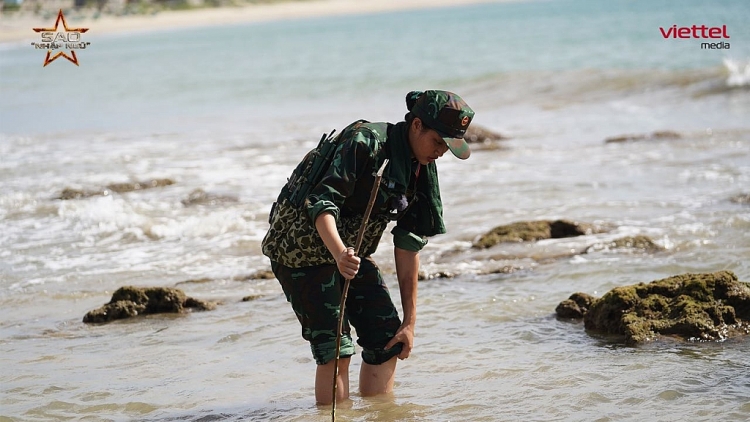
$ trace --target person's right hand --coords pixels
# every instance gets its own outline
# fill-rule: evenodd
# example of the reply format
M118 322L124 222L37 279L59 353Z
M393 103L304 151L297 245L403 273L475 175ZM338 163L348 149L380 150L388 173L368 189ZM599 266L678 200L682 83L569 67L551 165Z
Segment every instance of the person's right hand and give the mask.
M360 258L354 255L354 248L348 248L343 250L336 259L338 269L341 274L345 279L350 280L354 278L359 270Z

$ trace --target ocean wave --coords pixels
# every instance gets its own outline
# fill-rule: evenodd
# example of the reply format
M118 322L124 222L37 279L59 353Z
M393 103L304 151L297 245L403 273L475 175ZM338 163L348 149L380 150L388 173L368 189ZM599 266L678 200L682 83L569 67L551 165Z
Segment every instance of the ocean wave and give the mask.
M553 71L545 70L490 74L474 80L466 87L467 96L479 96L492 99L493 106L511 103L530 103L540 105L546 109L558 109L571 104L604 101L620 100L624 97L662 92L673 93L690 98L700 97L702 93L722 93L734 87L725 83L727 76L726 69L719 65L704 68L672 70L668 69L582 69L562 71ZM734 76L733 81L746 77ZM747 79L742 79L743 83L747 83Z
M750 87L750 59L746 63L726 57L723 61L724 66L728 74L726 81L726 85L729 87Z

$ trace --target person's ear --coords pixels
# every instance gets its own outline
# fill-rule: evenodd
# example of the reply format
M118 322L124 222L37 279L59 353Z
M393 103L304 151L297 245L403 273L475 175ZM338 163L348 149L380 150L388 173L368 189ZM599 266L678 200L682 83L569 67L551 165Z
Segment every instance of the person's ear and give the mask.
M416 117L412 120L412 126L417 133L420 133L422 130L422 123L420 118Z

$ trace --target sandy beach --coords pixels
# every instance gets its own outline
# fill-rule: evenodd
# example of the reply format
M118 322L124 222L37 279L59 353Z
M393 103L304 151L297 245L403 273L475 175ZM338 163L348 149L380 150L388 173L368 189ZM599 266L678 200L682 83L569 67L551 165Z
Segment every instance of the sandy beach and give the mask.
M209 8L180 11L166 11L153 15L103 16L95 19L91 18L77 19L72 15L66 17L68 24L76 27L91 28L89 33L106 34L112 33L157 31L170 29L256 22L326 16L352 15L414 9L449 7L469 4L490 3L509 0L314 0L305 2L293 1L264 4L257 4L239 7ZM38 37L30 28L41 26L52 26L53 20L31 15L16 16L5 14L0 16L0 43L11 43L32 40Z

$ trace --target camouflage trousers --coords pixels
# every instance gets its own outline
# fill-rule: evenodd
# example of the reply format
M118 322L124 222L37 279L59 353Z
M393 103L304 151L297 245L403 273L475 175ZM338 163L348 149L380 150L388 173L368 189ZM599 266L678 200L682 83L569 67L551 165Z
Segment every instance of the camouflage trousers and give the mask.
M295 313L302 327L302 337L310 343L312 352L317 364L325 364L335 358L336 335L342 290L344 282L335 265L328 264L299 268L291 268L272 261L272 269ZM360 271L351 282L347 298L340 351L340 357L349 357L355 353L351 335L350 322L357 332L357 342L362 348L362 360L368 364L379 365L389 360L401 352L402 344L400 343L388 350L383 349L402 324L379 269L370 257L361 259Z

